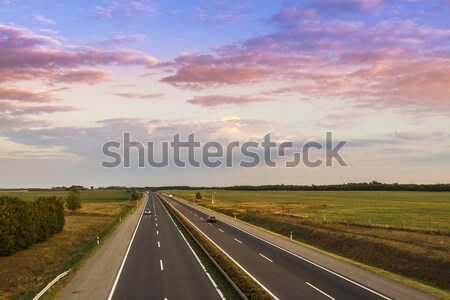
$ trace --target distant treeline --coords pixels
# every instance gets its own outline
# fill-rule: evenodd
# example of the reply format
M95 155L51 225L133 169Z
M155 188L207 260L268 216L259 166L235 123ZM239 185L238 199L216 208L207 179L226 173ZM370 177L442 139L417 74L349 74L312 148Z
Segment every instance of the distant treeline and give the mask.
M41 242L46 240L56 233L62 231L65 223L64 214L64 203L61 198L51 197L40 197L35 201L25 201L16 197L0 196L0 256L10 255L18 250L27 248L38 242Z
M399 183L389 184L381 183L375 181L367 183L351 183L332 185L280 185L267 185L253 186L247 185L227 187L223 188L226 190L253 191L412 191L435 192L445 192L450 191L450 184L397 184Z
M272 185L239 185L228 187L202 187L180 186L165 186L154 188L149 188L147 189L168 190L193 190L216 189L244 191L413 191L436 192L446 192L450 191L450 184L397 184L399 183L389 184L382 183L375 181L370 182L337 184L331 185L286 185L282 184Z

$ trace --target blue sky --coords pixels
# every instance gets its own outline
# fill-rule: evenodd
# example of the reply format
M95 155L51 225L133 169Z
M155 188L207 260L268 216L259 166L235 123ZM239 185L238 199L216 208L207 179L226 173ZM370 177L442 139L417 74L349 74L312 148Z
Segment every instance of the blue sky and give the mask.
M449 181L450 153L450 42L450 1L327 0L307 1L141 1L36 1L4 0L0 3L0 168L7 171L0 175L0 187L24 187L80 184L89 185L169 185L173 184L212 185L284 183L289 184L318 184L367 181L432 183ZM154 168L106 169L101 167L103 142L120 140L124 132L130 132L133 138L142 142L171 140L174 133L179 132L184 136L194 132L202 143L215 139L225 144L231 141L259 141L270 131L278 142L291 140L300 143L312 140L322 141L329 130L337 139L350 141L343 151L348 167L292 168L260 166L252 169Z

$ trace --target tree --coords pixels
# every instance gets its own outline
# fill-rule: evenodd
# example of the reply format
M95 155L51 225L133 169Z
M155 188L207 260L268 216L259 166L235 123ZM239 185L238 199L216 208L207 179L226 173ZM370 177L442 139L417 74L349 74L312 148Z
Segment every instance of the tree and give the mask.
M67 209L72 210L70 211L75 211L81 208L80 192L77 187L72 187L70 190L69 194L66 199L66 205Z
M200 192L198 192L200 191L196 192L195 196L197 200L201 200L202 198L202 196Z
M139 192L135 190L133 191L131 196L133 200L139 200L141 198L142 194L142 193Z

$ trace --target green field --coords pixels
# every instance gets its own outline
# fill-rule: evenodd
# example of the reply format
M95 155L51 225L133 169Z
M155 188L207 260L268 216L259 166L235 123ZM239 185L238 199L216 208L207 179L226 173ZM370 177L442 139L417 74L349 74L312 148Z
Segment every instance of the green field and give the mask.
M214 191L216 206L228 206L232 204L236 209L243 208L252 209L252 206L265 208L272 211L282 208L288 209L290 214L302 216L306 215L312 218L323 219L324 215L326 220L345 221L364 224L376 224L400 227L408 227L428 229L439 229L443 231L450 231L450 192L418 192L362 191L238 191L216 190L202 190L203 202L210 202ZM196 191L172 190L173 195L180 195L188 199L193 199Z
M120 202L129 201L131 194L128 192L120 190L102 190L100 191L81 191L81 201L86 203L105 202ZM6 195L8 196L17 197L23 200L31 201L35 200L38 196L49 196L66 197L69 192L65 191L19 191L15 192L7 191L0 191L0 196Z

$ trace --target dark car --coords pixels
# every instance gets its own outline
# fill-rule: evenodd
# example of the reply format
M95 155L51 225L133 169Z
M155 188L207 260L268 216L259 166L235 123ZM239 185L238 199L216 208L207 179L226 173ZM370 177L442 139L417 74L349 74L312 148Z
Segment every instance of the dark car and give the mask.
M208 216L207 221L207 222L211 223L215 223L216 221L216 217L214 216Z
M145 208L144 213L144 215L151 215L151 209L149 208Z

